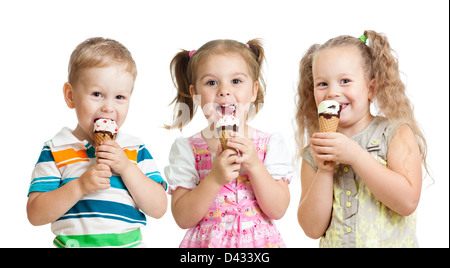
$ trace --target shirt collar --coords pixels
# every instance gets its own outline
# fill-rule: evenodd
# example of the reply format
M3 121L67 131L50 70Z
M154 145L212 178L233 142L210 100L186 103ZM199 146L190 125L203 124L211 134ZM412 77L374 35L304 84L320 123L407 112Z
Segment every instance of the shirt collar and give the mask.
M87 148L89 143L87 140L79 141L72 133L72 129L65 127L53 137L52 142L54 146L59 146L76 144L80 144ZM141 139L131 135L124 133L119 130L116 137L116 141L121 148L133 146L137 146L143 144Z

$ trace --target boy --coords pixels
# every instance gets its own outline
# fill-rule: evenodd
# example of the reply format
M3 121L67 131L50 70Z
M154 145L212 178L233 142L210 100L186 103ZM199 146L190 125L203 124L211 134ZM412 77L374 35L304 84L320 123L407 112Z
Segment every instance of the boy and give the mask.
M137 72L135 63L129 51L117 41L101 38L91 38L80 44L72 53L69 64L69 80L64 85L63 89L65 101L69 108L75 109L78 121L77 127L73 131L67 127L62 129L54 138L46 142L33 172L27 207L28 220L34 225L52 224L52 230L56 237L53 242L56 247L133 247L141 245L142 238L140 228L146 225L146 217L139 209L151 217L158 218L163 216L167 208L166 183L161 176L152 157L140 139L118 131L116 140L104 141L94 149L94 121L99 118L113 119L120 129L126 118Z

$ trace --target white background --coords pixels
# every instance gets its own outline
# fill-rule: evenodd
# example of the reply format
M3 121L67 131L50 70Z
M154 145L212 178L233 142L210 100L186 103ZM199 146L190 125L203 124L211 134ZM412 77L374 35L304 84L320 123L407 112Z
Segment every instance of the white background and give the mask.
M51 247L53 238L49 225L34 227L28 222L25 209L31 174L44 142L52 137L64 126L76 127L75 111L68 109L63 99L62 87L67 78L67 67L71 51L88 37L101 36L118 40L130 50L137 64L138 74L128 117L122 130L142 137L161 170L168 164L168 155L171 144L180 132L163 130L162 125L170 122L172 107L168 106L175 94L169 71L169 62L180 49L196 49L209 40L227 38L245 42L253 38L264 38L267 59L266 77L268 86L265 107L250 124L266 132L281 132L291 148L291 156L295 151L293 121L295 110L294 96L298 79L299 60L311 44L324 42L333 37L344 34L360 37L366 28L387 34L391 45L397 52L408 94L415 107L416 118L423 128L428 142L428 162L435 182L426 176L418 211L417 233L420 247L449 247L449 124L448 119L449 79L449 2L441 0L419 1L384 0L372 1L269 1L263 0L191 1L5 1L1 0L0 5L0 87L1 142L0 247ZM276 223L288 247L318 247L318 241L306 237L298 224L296 215L300 194L300 181L298 173L290 185L291 201L287 214ZM148 247L177 247L185 232L178 227L173 218L169 207L163 218L157 220L148 218L148 224L143 230L143 238ZM186 136L198 131L207 123L200 111L182 134Z

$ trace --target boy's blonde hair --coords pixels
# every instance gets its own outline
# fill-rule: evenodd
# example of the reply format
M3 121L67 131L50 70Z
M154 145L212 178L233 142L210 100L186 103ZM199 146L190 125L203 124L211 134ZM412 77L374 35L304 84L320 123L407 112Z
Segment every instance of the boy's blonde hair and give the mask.
M298 127L296 135L296 139L298 147L297 158L299 158L308 145L312 134L319 131L317 115L317 109L314 97L314 88L312 68L315 55L328 48L339 47L352 47L357 49L360 53L362 60L362 66L367 82L375 78L376 83L375 90L375 97L379 111L382 114L390 121L394 131L402 124L406 123L410 125L415 135L420 149L422 161L425 168L428 172L426 161L427 148L426 141L422 132L416 121L413 110L413 106L405 92L406 88L400 77L400 73L397 59L394 52L391 48L385 35L370 30L364 32L364 38L361 39L350 36L340 36L331 39L322 45L316 44L312 45L307 51L301 60L300 65L298 91L296 122ZM370 41L367 45L365 42L365 37Z
M113 64L122 64L125 66L125 70L131 74L134 80L137 77L137 71L136 64L127 48L117 41L100 37L96 37L94 38L90 38L79 44L72 53L70 59L68 69L68 81L74 88L83 71L89 68L99 67L100 68L109 66Z
M197 75L198 66L209 56L214 53L231 54L238 54L247 62L253 81L258 81L258 87L257 96L254 105L254 113L249 113L249 117L255 116L264 102L265 88L265 82L262 73L262 66L265 58L261 40L257 39L253 39L244 44L234 40L215 40L208 42L194 52L192 51L183 50L175 55L170 65L171 74L173 82L177 90L177 94L171 104L175 103L173 121L171 125L165 126L168 129L178 128L180 130L190 122L195 114L196 108L189 89L190 85L194 85ZM187 105L189 112L189 118L182 118L182 112L181 105Z

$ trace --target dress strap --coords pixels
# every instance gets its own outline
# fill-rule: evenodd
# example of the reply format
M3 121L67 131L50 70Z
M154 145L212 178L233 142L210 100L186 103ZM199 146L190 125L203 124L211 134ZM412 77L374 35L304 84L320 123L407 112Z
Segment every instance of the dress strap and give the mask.
M368 152L379 151L381 148L380 143L381 145L382 138L385 131L389 124L389 121L387 120L384 121L380 123L376 128L368 142L366 146L366 148Z
M366 146L366 150L379 162L385 166L387 165L386 156L382 156L380 155L382 148L383 137L389 125L389 121L387 120L383 120L385 121L380 122L373 133L372 134Z

